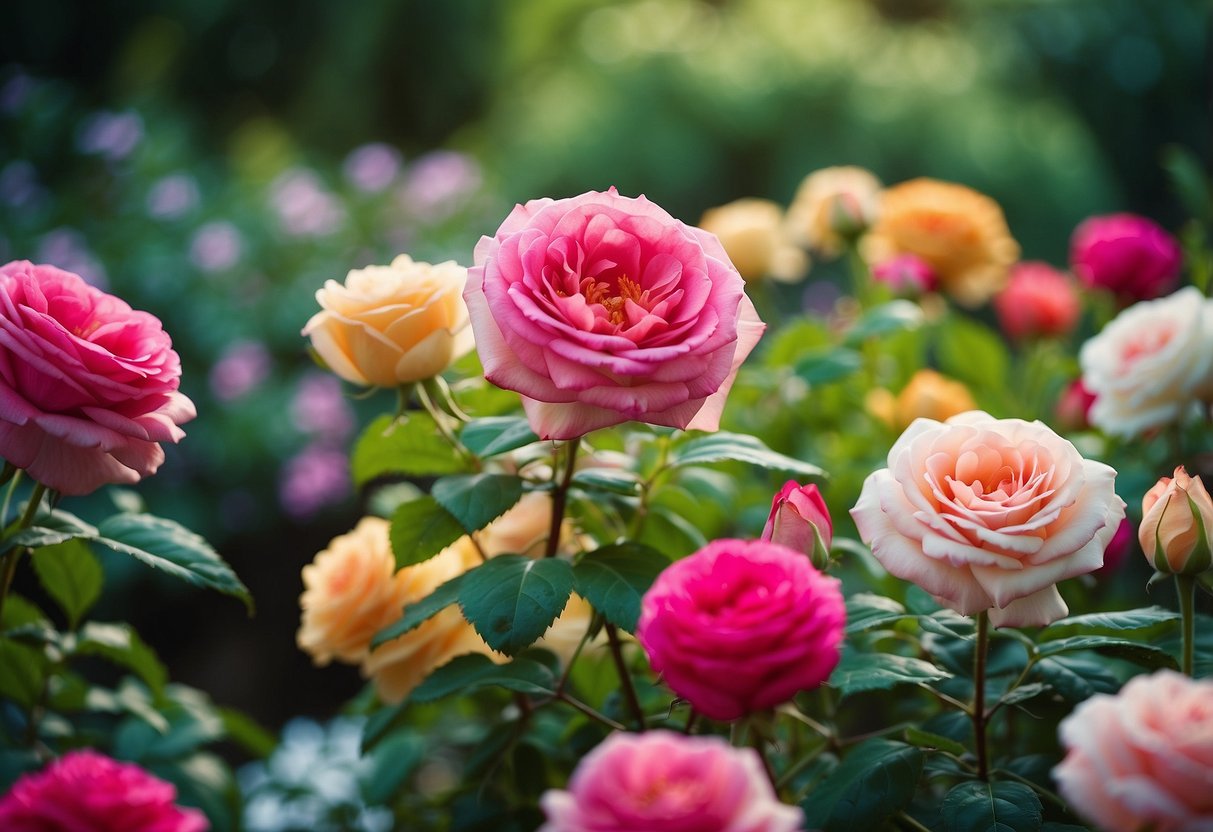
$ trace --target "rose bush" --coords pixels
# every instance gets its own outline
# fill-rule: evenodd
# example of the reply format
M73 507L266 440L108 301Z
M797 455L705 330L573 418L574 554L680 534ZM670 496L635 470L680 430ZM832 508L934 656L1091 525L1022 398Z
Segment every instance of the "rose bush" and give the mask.
M1107 465L1082 458L1074 446L1041 423L1013 419L998 420L983 412L969 412L942 423L926 419L916 420L889 450L887 466L866 478L860 498L851 512L861 536L876 557L893 575L916 583L945 605L965 615L989 611L990 621L998 626L1041 626L1063 617L1068 610L1055 585L1058 581L1095 570L1102 565L1104 550L1124 516L1125 503L1114 492L1115 471Z
M544 439L566 439L630 420L682 428L717 430L724 403L740 365L759 340L764 328L744 290L743 281L716 237L678 221L645 198L626 198L613 189L560 200L540 199L516 207L493 237L483 237L477 245L465 295L486 378L496 385L519 392L532 427Z
M160 442L177 442L185 435L179 425L195 417L194 403L179 391L180 361L158 319L85 283L79 276L51 266L16 260L0 268L0 456L46 486L68 495L86 494L108 483L132 484L154 473L165 458Z

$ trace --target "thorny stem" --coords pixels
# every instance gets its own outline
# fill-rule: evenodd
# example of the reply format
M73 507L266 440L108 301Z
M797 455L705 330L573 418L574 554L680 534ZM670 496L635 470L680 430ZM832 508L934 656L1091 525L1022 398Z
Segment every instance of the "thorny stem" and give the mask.
M645 715L638 698L632 680L622 653L622 646L616 627L608 621L605 627L612 656L620 681L624 696L637 723L638 731L643 732L646 727Z
M987 611L983 611L977 615L977 636L974 660L974 700L971 714L974 726L977 762L977 777L982 780L988 780L988 754L987 747L985 701L985 681L989 639L989 620Z
M580 438L568 441L565 462L562 476L556 483L553 491L551 523L545 551L545 557L552 557L556 554L560 541L560 533L563 522L567 498L573 476L575 472L577 453L580 443Z

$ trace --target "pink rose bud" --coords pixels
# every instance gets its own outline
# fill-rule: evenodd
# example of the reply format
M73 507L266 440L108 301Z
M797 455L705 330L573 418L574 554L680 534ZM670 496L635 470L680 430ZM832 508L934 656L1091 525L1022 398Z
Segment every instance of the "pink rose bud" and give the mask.
M994 305L1001 327L1013 339L1023 339L1041 337L1055 337L1068 335L1076 326L1081 310L1081 305L1073 284L1065 274L1042 262L1021 262L1011 269L1008 285L994 298Z
M689 736L657 729L643 734L614 733L582 759L564 790L548 790L539 801L548 821L538 832L670 832L714 829L723 832L793 832L802 828L802 811L779 802L765 773L760 758L754 749L732 747L722 738L711 736Z
M895 294L915 296L934 290L938 282L936 274L930 265L923 259L913 254L902 254L881 262L873 267L872 274L874 281L887 285Z
M761 539L774 542L809 555L815 568L825 569L828 563L832 537L832 521L826 504L817 486L813 484L801 486L794 481L788 481L773 498L771 510Z
M1090 217L1077 227L1071 239L1070 259L1073 271L1086 287L1108 289L1128 302L1157 298L1170 292L1176 285L1183 258L1181 249L1175 239L1156 223L1144 217L1127 213Z
M1076 379L1062 392L1056 405L1055 412L1056 420L1060 428L1067 431L1087 430L1091 428L1089 413L1096 400L1095 395L1089 391L1080 379Z
M838 580L824 576L801 553L770 541L718 540L664 570L644 597L636 637L648 655L652 668L675 693L708 718L727 721L789 701L797 692L814 689L826 680L838 662L846 611Z
M1161 573L1195 574L1208 570L1213 560L1208 530L1213 528L1213 499L1206 490L1200 476L1190 477L1182 465L1175 469L1173 478L1163 477L1144 495L1142 505L1143 517L1139 530L1139 541L1148 561Z

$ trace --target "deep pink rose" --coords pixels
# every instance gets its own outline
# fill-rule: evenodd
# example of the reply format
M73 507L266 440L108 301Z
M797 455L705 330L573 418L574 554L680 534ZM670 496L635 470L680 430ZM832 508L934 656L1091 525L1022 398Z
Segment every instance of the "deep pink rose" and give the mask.
M0 456L43 484L65 494L86 494L107 483L133 483L155 472L165 457L159 441L177 442L185 435L178 425L196 416L192 401L178 391L181 363L158 319L149 313L134 310L122 300L86 284L80 277L52 266L16 261L0 267Z
M582 759L565 790L548 790L540 800L548 821L538 832L769 832L793 832L802 828L801 810L779 803L756 752L748 748L734 748L717 736L689 736L656 729L642 734L614 733Z
M901 254L876 264L872 269L872 277L876 282L884 284L897 294L916 296L935 289L938 283L938 277L928 262L913 254Z
M1060 724L1059 733L1068 755L1052 772L1062 795L1078 813L1104 832L1206 832L1213 829L1213 680L1196 681L1173 671L1164 670L1130 680L1117 695L1097 694L1084 701Z
M817 486L813 484L802 486L794 481L788 481L773 498L770 514L762 534L762 538L788 547L810 556L815 566L823 569L828 561L832 538L833 525L828 508Z
M211 827L200 810L175 806L176 790L173 785L157 778L135 765L119 762L92 750L82 750L69 753L48 765L42 772L21 777L0 801L0 828L8 832L204 832Z
M715 720L730 720L789 701L798 691L814 689L826 680L838 662L846 611L838 580L822 575L804 554L769 541L718 540L664 570L644 597L636 636L648 655L652 668L678 696L686 698L697 711Z
M1156 223L1144 217L1128 213L1089 217L1074 230L1070 246L1070 258L1073 271L1086 286L1110 290L1128 302L1152 299L1168 294L1175 288L1183 259L1182 251L1174 238Z
M498 386L519 392L533 430L544 439L565 439L631 420L680 428L717 430L724 403L739 366L754 347L765 328L743 290L744 282L715 236L680 222L646 199L622 197L613 189L560 200L540 199L516 207L493 237L479 240L464 295L486 377Z
M1064 389L1060 395L1055 408L1055 417L1059 427L1067 431L1087 430L1091 428L1089 413L1096 400L1096 396L1090 392L1080 378L1073 381Z
M1075 328L1082 309L1073 283L1068 276L1044 262L1031 261L1019 263L1012 268L1007 286L994 298L994 307L1003 331L1015 339L1066 336Z
M1137 530L1126 516L1121 522L1105 549L1103 565L1092 573L1095 578L1107 578L1117 573L1127 560L1132 549Z

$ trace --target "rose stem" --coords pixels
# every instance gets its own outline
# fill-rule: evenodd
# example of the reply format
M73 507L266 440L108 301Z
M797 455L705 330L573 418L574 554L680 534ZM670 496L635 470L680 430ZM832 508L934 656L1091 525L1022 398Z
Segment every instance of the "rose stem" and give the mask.
M976 633L977 637L974 660L974 700L972 714L975 736L977 763L977 777L982 780L988 780L988 759L986 729L987 715L985 711L985 682L989 637L989 623L987 610L978 614L976 621Z
M622 645L616 628L612 623L606 622L605 628L608 638L610 649L624 695L636 720L639 732L643 732L646 727L645 715L638 698L622 652Z
M1181 665L1183 673L1190 677L1194 675L1195 610L1195 593L1196 581L1194 575L1176 574L1175 578L1182 623L1182 661Z
M26 548L22 546L16 546L0 557L3 563L0 569L0 615L2 615L4 603L12 584L19 561ZM14 534L30 526L41 504L43 496L47 489L45 485L35 482L26 510L12 531Z
M557 482L553 492L551 523L544 557L552 557L556 554L560 541L560 535L568 494L575 469L577 452L580 444L580 436L570 441L566 446L567 450L562 478Z

